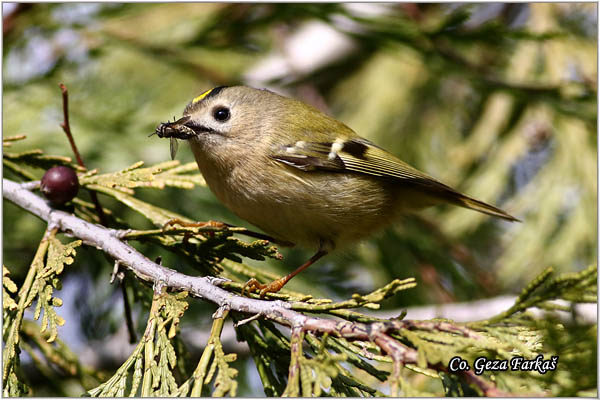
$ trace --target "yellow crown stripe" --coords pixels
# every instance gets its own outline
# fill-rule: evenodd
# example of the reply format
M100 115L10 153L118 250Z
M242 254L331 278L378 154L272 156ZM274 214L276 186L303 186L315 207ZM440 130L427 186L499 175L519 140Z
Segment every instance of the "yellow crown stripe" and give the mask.
M209 89L193 99L192 102L192 104L194 104L200 101L210 94L214 89Z

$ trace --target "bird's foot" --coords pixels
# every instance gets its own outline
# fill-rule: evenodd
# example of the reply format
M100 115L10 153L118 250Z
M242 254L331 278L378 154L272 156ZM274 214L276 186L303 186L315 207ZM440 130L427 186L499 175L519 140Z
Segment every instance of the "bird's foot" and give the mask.
M249 293L255 290L259 290L260 298L264 298L266 293L275 293L281 290L282 287L286 284L288 280L284 277L271 282L267 284L262 284L254 278L252 278L243 286L241 294L242 294L242 297L247 289Z
M166 222L163 226L163 230L165 230L171 226L178 225L184 227L189 227L202 228L209 227L219 229L223 229L228 227L228 225L222 222L216 221L211 220L206 222L189 222L182 220L178 218L174 218Z

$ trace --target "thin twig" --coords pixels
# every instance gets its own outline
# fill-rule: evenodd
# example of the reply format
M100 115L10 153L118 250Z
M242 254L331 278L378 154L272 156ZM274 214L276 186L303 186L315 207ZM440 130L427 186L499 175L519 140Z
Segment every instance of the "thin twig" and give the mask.
M137 342L137 336L136 338L135 328L133 320L131 307L127 293L127 275L124 275L123 279L121 280L120 284L122 295L124 302L124 312L129 335L129 343L133 344Z
M62 94L63 104L63 117L64 119L60 126L61 126L66 134L69 141L72 149L79 165L85 168L85 166L74 140L73 136L71 132L69 121L68 102L68 91L65 85L61 83L59 86L61 90Z
M240 326L253 321L261 317L261 315L260 314L256 314L252 316L242 320L238 321L234 323L234 327L236 327L236 328Z
M288 373L288 382L285 390L283 393L283 397L298 397L302 394L299 392L300 384L300 374L301 368L300 361L303 354L302 346L304 339L304 335L302 327L293 327L291 334L290 344L291 358Z
M68 98L68 91L65 85L61 83L59 86L62 92L63 106L63 121L60 125L67 136L73 152L80 166L87 169L80 154L73 137L71 130L69 121ZM97 214L102 225L108 225L102 208L94 191L89 190L90 197L95 207Z
M511 394L500 390L492 383L475 374L472 370L458 372L464 377L466 381L476 386L481 389L485 397L513 397Z

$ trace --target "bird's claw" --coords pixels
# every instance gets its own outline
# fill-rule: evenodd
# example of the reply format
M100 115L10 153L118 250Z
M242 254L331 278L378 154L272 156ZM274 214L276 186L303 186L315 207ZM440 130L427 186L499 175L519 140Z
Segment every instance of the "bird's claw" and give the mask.
M248 294L249 293L255 290L259 290L259 295L261 299L268 293L275 293L281 290L287 281L283 278L273 281L267 284L261 284L256 278L252 278L246 282L242 289L241 295L244 296L245 291L248 290Z
M165 231L168 227L172 226L177 225L184 227L190 227L201 228L210 227L214 228L221 229L227 228L227 224L222 222L216 221L211 220L206 222L189 222L182 220L178 218L174 218L167 221L163 226L163 231Z

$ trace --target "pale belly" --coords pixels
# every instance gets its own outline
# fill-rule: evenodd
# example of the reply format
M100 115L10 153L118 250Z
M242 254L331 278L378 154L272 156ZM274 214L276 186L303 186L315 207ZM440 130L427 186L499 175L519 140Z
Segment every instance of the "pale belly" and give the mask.
M234 171L225 174L209 169L203 172L208 185L219 200L238 216L254 225L275 238L313 249L325 244L332 248L359 240L389 224L397 213L389 193L385 191L383 185L371 178L357 175L337 174L314 172L287 172L273 177L258 171L250 177L246 176L242 177Z

